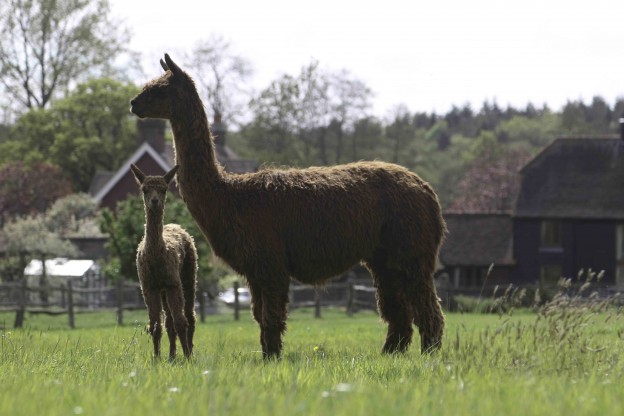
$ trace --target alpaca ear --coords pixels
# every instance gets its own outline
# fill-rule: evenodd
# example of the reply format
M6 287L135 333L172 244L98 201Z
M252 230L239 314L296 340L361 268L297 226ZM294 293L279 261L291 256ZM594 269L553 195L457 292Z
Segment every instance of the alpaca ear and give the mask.
M161 59L160 58L160 63L162 67L165 70L163 71L168 71L169 69L166 63Z
M168 185L170 183L177 171L179 167L179 165L175 165L171 170L164 175L164 178Z
M183 72L177 65L170 57L166 52L165 55L165 63L168 69L175 75L179 74Z
M132 165L130 166L133 173L138 184L140 185L144 182L145 178L145 174L134 164L130 164Z

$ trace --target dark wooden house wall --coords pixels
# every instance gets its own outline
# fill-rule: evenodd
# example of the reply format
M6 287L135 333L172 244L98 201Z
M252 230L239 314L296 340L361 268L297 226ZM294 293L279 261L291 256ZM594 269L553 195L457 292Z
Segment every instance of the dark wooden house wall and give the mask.
M547 265L557 265L561 267L561 274L566 277L575 278L581 269L598 271L605 270L604 283L611 284L615 282L615 241L616 223L612 221L568 219L561 220L562 243L560 248L544 248L540 246L541 219L515 218L513 228L515 269L512 273L513 282L519 285L534 284L539 282L541 267Z

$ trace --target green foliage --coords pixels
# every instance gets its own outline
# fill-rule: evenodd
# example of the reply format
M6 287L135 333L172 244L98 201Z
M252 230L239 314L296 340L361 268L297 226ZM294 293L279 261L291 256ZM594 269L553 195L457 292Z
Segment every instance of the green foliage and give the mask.
M74 191L86 192L97 170L111 171L117 168L137 146L135 119L128 113L128 100L138 91L135 86L106 78L90 80L79 85L66 97L53 103L48 110L30 110L16 122L11 131L9 139L0 144L0 163L15 160L23 160L27 163L38 161L45 161L61 168L65 175L72 180Z
M110 260L103 268L103 273L108 277L114 279L121 277L134 280L138 279L136 268L136 249L144 234L145 217L143 199L139 196L129 196L126 200L119 202L114 213L107 209L102 210L100 223L101 231L109 235L106 247L110 255ZM164 223L178 223L194 237L199 259L199 265L198 278L203 285L207 286L215 284L220 275L213 273L212 257L210 247L191 216L182 200L169 194L166 202Z
M19 218L5 224L0 233L5 243L5 255L0 264L0 268L3 272L2 280L17 280L23 277L24 268L32 258L43 260L55 257L69 257L77 255L77 250L69 241L64 239L47 224L43 215Z
M5 280L16 280L22 277L24 268L31 259L47 259L55 257L75 257L79 253L67 237L79 235L96 235L94 226L97 213L97 205L93 199L85 194L70 194L55 201L45 212L30 216L14 218L5 224L0 231L0 240L4 241L4 255L0 262L0 276Z
M3 235L7 237L5 249L8 254L18 254L22 252L26 252L37 255L49 257L74 255L77 252L70 242L61 238L54 230L50 229L43 216L35 216L18 219L10 222L5 225L2 230Z
M321 70L318 63L314 61L303 67L297 76L285 74L271 84L249 103L254 117L251 122L241 130L243 143L253 151L254 157L263 162L305 166L331 163L335 160L341 160L346 152L346 134L353 129L359 117L366 117L366 111L369 106L370 91L364 83L351 77L347 72L329 73Z
M144 233L144 205L142 199L138 196L129 196L125 200L118 202L115 213L105 208L102 210L100 226L103 233L107 234L109 238L105 246L109 254L110 261L104 265L102 271L105 276L112 279L116 279L122 277L128 279L137 280L136 261L136 249Z
M98 235L99 228L94 228L95 220L99 215L97 202L87 194L79 193L77 194L71 194L55 201L46 213L45 220L49 228L55 230L60 236L65 237L81 235L90 236Z
M515 116L508 120L501 122L495 130L496 135L499 141L515 146L523 146L532 153L534 153L540 150L552 141L560 129L559 125L560 123L559 117L555 114L550 112L546 112L537 117Z

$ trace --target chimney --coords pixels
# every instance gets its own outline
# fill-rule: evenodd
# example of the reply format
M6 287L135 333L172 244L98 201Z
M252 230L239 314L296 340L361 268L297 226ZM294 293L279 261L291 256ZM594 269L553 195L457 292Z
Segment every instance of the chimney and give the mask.
M165 131L166 125L165 120L159 119L137 119L137 128L139 144L147 141L161 156L165 151Z
M222 120L221 114L217 111L214 116L214 120L212 124L211 129L213 135L215 139L215 144L222 147L225 146L226 136L226 127Z

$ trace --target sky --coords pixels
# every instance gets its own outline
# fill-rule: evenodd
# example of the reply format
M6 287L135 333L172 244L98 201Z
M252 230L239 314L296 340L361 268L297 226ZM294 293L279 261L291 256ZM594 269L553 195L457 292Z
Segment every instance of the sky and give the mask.
M466 1L434 0L384 1L318 0L303 2L288 0L168 0L110 0L112 16L128 26L132 32L131 49L141 52L146 79L160 74L158 60L166 51L184 69L184 62L175 58L189 52L199 42L217 33L229 42L234 53L249 60L255 70L250 82L258 92L285 73L297 75L302 67L317 59L322 69L335 72L345 69L373 90L373 114L387 118L402 104L411 112L435 112L441 115L455 106L469 105L477 111L485 101L522 108L530 102L539 108L544 104L557 111L568 101L579 100L589 103L597 94L612 105L617 98L624 98L624 2L600 0L474 0Z

